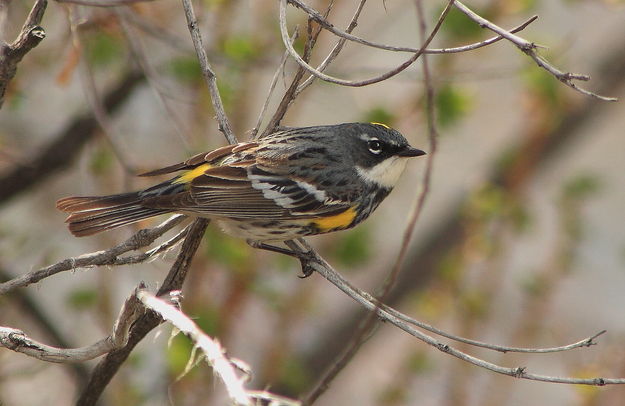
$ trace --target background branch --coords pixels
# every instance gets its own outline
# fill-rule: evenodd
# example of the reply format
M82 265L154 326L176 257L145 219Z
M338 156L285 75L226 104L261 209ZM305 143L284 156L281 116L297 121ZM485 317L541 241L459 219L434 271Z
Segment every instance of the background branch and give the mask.
M41 42L45 38L46 34L43 28L39 26L43 17L47 4L47 0L36 0L18 36L14 42L10 44L6 43L0 37L0 108L2 108L4 101L7 88L17 71L17 66L24 56Z
M98 122L93 112L87 112L76 117L67 127L56 134L49 137L52 141L38 153L33 155L31 159L17 164L5 173L0 175L0 204L43 182L53 175L71 165L74 159L89 140L94 137L99 129ZM130 71L104 96L102 104L107 114L114 114L129 98L135 89L144 79L143 74L135 71Z

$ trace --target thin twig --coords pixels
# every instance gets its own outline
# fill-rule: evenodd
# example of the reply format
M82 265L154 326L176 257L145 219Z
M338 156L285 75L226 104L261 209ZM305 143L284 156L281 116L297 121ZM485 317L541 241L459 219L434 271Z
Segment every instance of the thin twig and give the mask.
M115 7L128 5L138 3L156 1L154 0L56 0L57 2L62 3L66 3L86 6L99 7Z
M55 274L66 271L89 267L107 265L116 265L119 256L126 252L150 245L159 237L172 228L184 220L187 217L183 215L175 215L154 228L140 230L124 242L104 251L99 251L81 255L77 257L68 258L57 263L35 271L27 273L4 283L0 284L0 296L12 290L30 285Z
M347 40L346 38L340 38L326 58L322 62L316 69L321 72L325 70L339 54L343 48L344 45ZM361 0L345 32L350 33L356 28L358 19L367 0ZM310 75L303 83L299 85L294 94L293 100L304 90L313 83L316 78L314 75Z
M428 48L421 50L416 48L395 46L369 41L351 34L351 31L342 31L329 22L316 10L298 0L288 0L289 3L302 10L326 29L341 38L367 46L384 50L396 52L404 52L415 53L417 52L431 54L443 54L464 52L480 48L501 40L503 36L499 35L486 40L475 43L457 47L447 48ZM508 31L514 33L522 30L539 17L534 16L522 24Z
M135 291L125 302L115 323L112 334L101 340L91 345L78 348L58 348L47 345L32 339L20 330L0 326L0 345L6 348L44 361L58 363L67 363L82 362L99 357L126 344L131 326L144 311L143 307L137 298Z
M580 378L553 376L529 373L525 367L504 367L467 354L452 347L432 337L417 330L409 324L398 318L386 310L385 306L379 303L374 297L352 285L337 272L302 239L298 240L303 247L302 253L309 259L307 266L314 270L354 300L370 311L375 311L378 317L383 321L388 322L427 344L445 353L449 354L466 362L491 371L497 373L523 379L554 383L577 384L598 386L618 384L625 384L625 378ZM593 345L592 338L598 336L600 333L590 338L589 345ZM584 347L588 345L580 345L572 348Z
M47 0L37 0L33 6L18 36L14 42L9 44L0 39L0 109L3 105L6 91L9 83L13 78L17 71L17 66L24 56L41 42L45 38L46 34L43 28L39 26L47 6Z
M86 59L81 57L80 60L80 76L86 99L102 131L101 131L111 150L124 170L127 176L137 172L129 160L118 146L115 140L118 136L114 126L102 103L97 91L92 71ZM68 14L70 30L72 37L72 43L79 55L82 55L83 46L79 32L80 19L77 7L71 5L68 9Z
M438 133L435 120L434 91L433 85L428 63L427 55L423 55L422 62L424 85L426 90L425 105L429 147L425 169L421 184L421 190L418 196L413 210L408 220L408 224L404 232L401 245L400 250L392 270L387 277L382 288L381 300L383 303L394 285L405 259L418 220L422 212L427 197L429 193L434 160L437 150ZM422 38L426 35L426 27L423 15L422 0L416 0L419 31Z
M258 117L255 127L251 130L250 135L250 139L255 139L261 125L269 104L272 95L278 80L281 72L284 72L284 68L289 55L288 51L285 51L283 55L279 65L274 74L271 81L268 92ZM296 28L291 38L291 44L296 40L299 34L299 30Z
M138 299L148 308L154 311L164 320L169 322L189 338L194 343L194 347L200 350L208 363L213 369L214 373L219 377L224 384L229 395L230 400L236 405L252 405L252 399L245 389L244 384L246 377L239 377L236 372L237 369L232 361L226 356L225 351L217 341L207 335L187 316L174 306L164 301L145 291L139 291L137 294ZM237 360L237 365L241 362Z
M260 137L261 138L273 132L280 123L294 99L297 88L304 75L305 71L304 67L299 66L289 86L285 92L279 104ZM307 40L304 49L303 59L306 63L310 60L314 46L321 31L321 27L319 26L315 29L313 29L313 20L309 17L307 24ZM326 10L326 16L330 12L333 5L333 1L331 1ZM288 46L292 46L290 42ZM291 52L287 49L289 53Z
M314 68L307 63L288 42L288 32L286 20L286 8L287 0L280 0L280 29L284 45L296 62L307 71L318 78L328 82L345 86L356 87L361 87L377 83L390 78L400 73L412 64L423 53L438 31L442 22L449 11L454 0L449 0L437 23L432 32L419 51L415 53L405 62L393 69L383 74L373 78L359 81L346 80L330 76L323 73Z
M537 45L522 38L500 27L488 20L482 17L467 7L462 2L455 0L454 5L462 12L482 27L487 28L503 37L511 42L527 55L534 60L537 65L545 70L555 77L561 82L583 94L605 101L617 101L618 98L602 96L589 91L578 86L573 82L574 80L585 81L590 81L590 76L583 74L577 74L568 72L564 72L551 65L548 61L538 54L536 50Z
M76 406L92 406L96 404L103 391L137 344L150 332L162 322L161 318L153 312L146 312L133 323L128 341L124 346L108 353L105 358L100 361L91 374L89 382L83 389ZM165 280L157 292L157 296L168 295L172 292L181 290L193 258L202 240L203 235L209 223L207 219L199 218L194 220L181 246L180 251Z
M190 150L189 142L186 135L188 132L184 124L171 104L169 100L165 95L167 92L163 90L158 78L158 73L149 62L140 39L133 30L129 23L129 15L134 14L125 9L119 9L114 11L118 17L121 27L128 42L131 50L146 76L148 83L152 89L171 120L171 123L183 146L186 150Z
M198 27L198 23L196 18L191 0L182 0L182 2L188 26L200 65L204 77L207 83L213 107L220 130L230 144L236 144L237 140L233 132L229 121L225 112L219 91L217 85L217 78L208 61L206 52L203 46L201 34Z

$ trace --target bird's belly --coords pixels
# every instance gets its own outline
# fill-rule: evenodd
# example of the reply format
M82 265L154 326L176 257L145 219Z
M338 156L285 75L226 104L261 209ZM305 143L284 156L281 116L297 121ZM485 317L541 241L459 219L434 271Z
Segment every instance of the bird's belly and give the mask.
M237 220L229 219L227 220L218 220L217 223L224 232L234 237L258 241L283 241L293 239L307 235L314 234L313 230L302 221L296 222L289 221L289 222L277 220Z

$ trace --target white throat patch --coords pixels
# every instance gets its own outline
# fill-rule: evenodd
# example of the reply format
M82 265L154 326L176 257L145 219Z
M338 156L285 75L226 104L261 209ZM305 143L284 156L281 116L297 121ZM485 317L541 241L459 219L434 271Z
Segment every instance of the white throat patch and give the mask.
M356 166L357 171L360 176L367 181L375 183L386 188L393 188L404 170L408 159L399 157L393 156L368 169Z

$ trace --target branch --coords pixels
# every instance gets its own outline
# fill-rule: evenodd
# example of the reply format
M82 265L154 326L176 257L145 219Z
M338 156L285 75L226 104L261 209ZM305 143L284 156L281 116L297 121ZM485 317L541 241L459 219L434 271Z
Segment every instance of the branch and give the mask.
M459 1L455 0L453 5L483 28L487 28L503 37L511 42L515 45L523 52L535 61L538 66L544 69L560 81L568 86L581 93L604 101L617 101L618 98L602 96L584 89L578 86L573 82L574 80L585 81L589 81L591 76L560 71L552 65L545 59L536 52L537 45L511 33L475 13Z
M29 161L19 163L6 173L0 176L0 204L42 182L54 174L70 165L85 143L97 134L99 127L93 112L88 112L77 117L64 129L57 134L47 137L53 140ZM111 114L120 108L132 93L134 89L144 78L140 72L131 71L124 76L116 86L105 95L103 103L106 112Z
M154 0L56 0L57 2L62 3L74 4L79 5L97 7L115 7L135 4L136 3L156 1Z
M108 353L105 358L100 361L91 374L89 382L84 388L76 404L80 406L88 406L95 405L103 391L137 344L152 330L163 321L155 312L148 312L141 315L132 325L129 338L125 345ZM157 296L168 295L172 292L181 290L192 260L198 248L209 221L198 217L191 225L177 257L161 287L157 292Z
M203 75L207 83L213 106L219 126L219 130L223 133L227 140L231 144L236 144L237 140L233 133L231 126L225 112L217 85L216 76L208 61L206 52L202 44L201 34L198 28L198 23L192 5L191 0L182 0L182 2L191 36L200 64Z
M30 338L20 330L4 327L0 327L0 345L8 349L25 354L43 361L59 363L82 362L96 358L124 345L128 340L129 331L132 325L144 311L143 307L137 298L137 290L125 302L115 323L112 334L90 346L75 348L67 348L63 349L54 347L41 343Z
M223 382L229 395L230 400L236 405L252 405L252 399L250 395L244 387L244 383L248 377L239 378L235 370L240 369L241 361L232 361L226 356L225 351L217 341L207 335L187 316L176 307L164 301L145 291L138 291L137 298L148 308L155 312L164 320L169 322L189 338L194 343L194 347L200 350L209 365L213 368L214 372Z
M284 45L291 55L299 65L318 78L328 82L345 86L356 87L360 87L369 85L383 81L396 75L404 70L414 62L424 51L437 33L452 5L454 0L449 0L438 21L431 33L422 46L411 58L397 67L379 76L365 80L357 81L346 80L329 76L314 68L301 58L297 52L289 42L288 31L286 21L286 8L287 0L280 0L280 25L281 33Z
M25 55L35 47L45 38L46 34L43 28L39 26L43 17L47 4L47 0L36 0L36 1L27 18L16 40L10 44L4 43L0 38L0 108L2 107L6 91L9 83L16 74L18 63L22 60Z
M326 261L313 251L309 245L301 238L299 241L305 249L299 251L308 258L307 266L314 270L354 300L370 311L374 311L382 321L388 322L427 344L439 350L476 366L501 374L523 379L554 383L577 384L598 386L618 384L625 384L625 378L579 378L552 376L529 373L525 367L504 367L467 354L452 347L416 329L401 319L396 317L374 298L367 293L353 286L329 265ZM590 338L597 337L600 333Z
M480 48L496 42L504 38L503 36L499 35L483 41L458 47L448 48L428 48L421 50L416 48L395 46L369 41L351 34L351 30L342 31L338 29L324 18L320 13L304 3L298 0L288 0L289 3L307 13L310 17L316 21L324 28L341 38L367 46L379 49L396 52L401 52L435 54L443 54L464 52ZM521 31L538 18L537 16L533 16L522 24L510 30L511 33Z
M132 262L119 257L121 254L147 246L151 244L159 237L185 219L185 215L177 215L171 217L160 225L152 229L144 229L139 231L122 243L104 251L99 251L82 255L77 257L68 258L55 264L46 267L20 276L9 281L0 284L0 296L17 288L24 287L61 272L81 268L106 265L120 265ZM152 256L145 253L145 260ZM138 260L133 263L139 262Z

